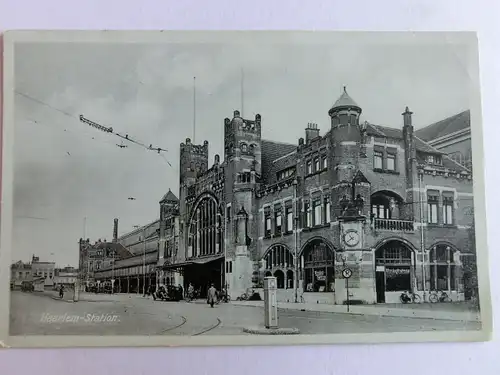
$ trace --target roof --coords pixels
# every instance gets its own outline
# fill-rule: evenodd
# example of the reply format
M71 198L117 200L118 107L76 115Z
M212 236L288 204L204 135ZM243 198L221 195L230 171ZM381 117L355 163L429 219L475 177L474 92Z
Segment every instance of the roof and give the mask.
M417 130L415 132L416 135L423 140L428 142L438 138L470 128L470 110L467 110L460 113Z
M180 201L170 189L169 190L163 197L160 201L160 203L166 202L177 203Z
M99 249L104 249L108 248L115 251L115 255L116 254L118 258L123 259L133 256L134 255L121 244L120 243L106 242L101 242L94 245L94 248Z
M383 137L401 140L403 139L402 129L394 128L372 124L367 124L367 135L378 137ZM444 154L444 153L431 146L418 137L414 133L415 145L417 150L422 152L438 154Z
M266 140L261 140L261 155L262 171L261 175L262 181L266 184L268 184L276 178L277 166L273 162L277 159L284 156L292 153L297 150L297 146L292 144Z
M357 104L348 94L346 90L346 88L344 85L344 90L342 94L337 100L332 107L332 109L347 107L355 107L360 108Z

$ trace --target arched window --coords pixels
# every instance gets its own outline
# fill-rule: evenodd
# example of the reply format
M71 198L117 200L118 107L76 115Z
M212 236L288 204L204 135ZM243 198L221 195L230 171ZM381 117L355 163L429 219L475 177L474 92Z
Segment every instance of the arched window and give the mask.
M439 244L430 249L430 286L431 290L444 291L451 291L457 289L456 272L456 267L454 257L454 252L448 245Z
M283 271L279 270L276 270L274 273L274 277L276 277L277 283L277 288L280 289L284 289L285 287L285 279Z
M222 233L221 216L219 211L217 202L213 196L207 195L198 202L194 209L190 224L188 257L193 257L209 255L222 252Z
M292 270L288 270L286 275L287 277L287 286L286 284L287 289L292 289L294 284L294 274Z
M304 259L305 283L305 289L309 292L333 292L335 289L334 280L335 282L334 263L334 253L322 239L316 239L307 244L303 255Z
M282 281L278 281L279 288L293 288L294 268L294 258L292 253L286 246L277 244L271 247L267 252L265 256L266 276L271 276L274 271L274 276L278 278L277 272ZM292 284L288 281L291 276ZM288 285L292 285L291 287Z
M248 147L246 143L241 143L240 148L241 148L241 152L246 153L248 152Z

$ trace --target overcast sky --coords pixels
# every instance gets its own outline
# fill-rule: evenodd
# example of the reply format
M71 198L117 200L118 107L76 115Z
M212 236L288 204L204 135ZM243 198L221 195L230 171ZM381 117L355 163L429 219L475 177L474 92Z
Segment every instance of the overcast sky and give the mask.
M78 239L83 236L86 216L86 238L112 240L113 218L119 218L119 234L158 218L159 201L170 187L178 196L179 144L193 135L193 77L197 76L196 143L209 140L211 163L215 153L223 154L223 119L241 107L241 68L244 67L244 117L253 118L257 112L263 116L263 138L296 143L308 122L316 122L323 133L329 128L328 109L341 94L343 84L351 96L363 109L363 119L381 125L402 127L402 111L407 105L414 113L414 125L418 128L469 108L468 75L465 66L465 51L456 46L347 46L255 46L184 44L171 45L46 43L18 45L15 50L16 90L67 113L66 114L16 94L14 226L12 259L28 260L34 254L62 265L78 265ZM140 141L170 150L162 156L131 144L123 149L117 147L121 142L118 137L100 132L78 121L80 114Z

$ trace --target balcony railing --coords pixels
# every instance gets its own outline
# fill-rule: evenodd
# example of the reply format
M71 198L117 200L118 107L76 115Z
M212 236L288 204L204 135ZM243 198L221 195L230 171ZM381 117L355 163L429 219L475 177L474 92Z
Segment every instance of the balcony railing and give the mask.
M382 219L376 218L374 223L374 227L376 230L399 231L410 232L414 231L414 222L412 221L393 219Z

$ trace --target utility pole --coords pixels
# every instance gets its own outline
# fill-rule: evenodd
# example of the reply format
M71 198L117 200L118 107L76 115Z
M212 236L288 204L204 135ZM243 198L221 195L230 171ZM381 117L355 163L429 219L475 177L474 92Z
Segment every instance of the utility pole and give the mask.
M297 194L298 182L295 178L293 182L294 192L294 201L293 203L295 206L293 218L294 222L294 228L293 226L294 234L294 256L295 260L294 265L295 274L294 283L294 297L295 303L298 303L298 295L299 273L299 269L298 265L299 261L298 250L298 241L297 239L298 233L299 216L298 205Z
M145 264L146 260L146 227L144 227L143 232L143 246L144 244L143 251L143 296L147 295L146 294L146 268Z

